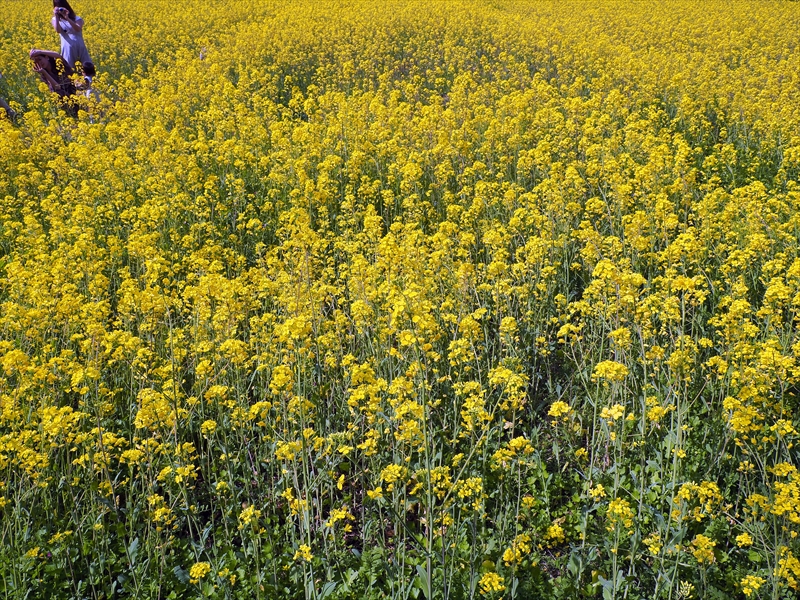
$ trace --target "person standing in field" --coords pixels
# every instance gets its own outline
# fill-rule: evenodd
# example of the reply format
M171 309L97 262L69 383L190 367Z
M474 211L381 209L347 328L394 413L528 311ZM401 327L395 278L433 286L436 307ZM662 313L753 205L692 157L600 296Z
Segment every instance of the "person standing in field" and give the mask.
M5 112L9 119L13 119L16 115L16 113L8 104L4 98L0 95L0 106ZM2 73L0 73L0 79L4 78L3 77Z
M10 107L4 98L0 97L0 106L5 112L9 119L13 119L16 113Z
M48 86L51 92L58 94L63 99L75 95L76 91L76 87L72 79L74 72L61 55L56 52L36 49L32 49L29 54L31 60L33 64L33 69Z
M51 22L56 32L61 36L61 55L65 61L72 69L76 69L76 63L80 63L84 76L89 77L89 84L95 73L95 68L83 38L84 21L81 17L77 16L67 0L53 0L53 15Z
M78 112L78 106L74 100L77 89L72 79L74 72L61 55L56 52L36 49L32 49L29 55L33 65L33 69L47 85L50 91L58 95L61 107L72 117L76 117Z

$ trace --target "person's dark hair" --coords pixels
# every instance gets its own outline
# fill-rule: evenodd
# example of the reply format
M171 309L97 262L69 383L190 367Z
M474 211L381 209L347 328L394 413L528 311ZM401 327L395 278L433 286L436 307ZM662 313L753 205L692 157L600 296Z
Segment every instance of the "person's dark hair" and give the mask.
M96 70L94 64L90 62L86 62L88 63L82 64L82 68L83 74L92 77L96 76Z
M69 18L75 21L76 17L76 14L72 8L67 0L53 0L53 6L54 8L58 7L67 9Z

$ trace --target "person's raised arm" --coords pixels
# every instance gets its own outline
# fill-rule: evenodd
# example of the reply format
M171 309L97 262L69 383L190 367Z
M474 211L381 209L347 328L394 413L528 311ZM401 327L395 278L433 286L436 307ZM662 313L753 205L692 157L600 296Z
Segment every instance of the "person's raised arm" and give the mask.
M80 32L82 31L84 23L83 19L81 17L77 17L73 20L67 16L66 18L67 20L75 31Z
M74 70L67 64L59 53L53 51L34 49L32 49L29 54L30 58L36 66L41 66L37 59L44 57L49 57L53 59L57 69L68 77L74 75Z
M58 10L58 8L54 8L54 13L51 19L51 23L56 32L60 34L65 33L60 23L60 16Z
M61 7L56 7L54 10L54 15L51 21L52 24L57 33L61 34L65 31L60 22L62 19L68 22L73 30L79 33L81 32L84 24L83 18L77 16L74 20L70 18L67 10Z
M59 83L48 70L44 65L35 60L33 61L33 69L47 85L51 92L56 92L60 87Z
M58 52L47 50L31 49L29 53L29 57L34 60L38 57L42 56L46 57L50 57L54 59L63 61L63 57Z

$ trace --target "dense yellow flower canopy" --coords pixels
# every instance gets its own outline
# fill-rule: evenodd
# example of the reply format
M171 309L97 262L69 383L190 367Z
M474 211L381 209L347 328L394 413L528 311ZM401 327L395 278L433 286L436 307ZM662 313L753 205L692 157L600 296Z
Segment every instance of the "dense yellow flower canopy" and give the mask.
M800 478L798 471L800 312L800 6L782 2L337 1L74 1L98 75L71 117L32 71L28 51L59 48L48 2L0 0L0 94L17 114L0 122L0 585L5 597L415 598L534 597L782 597L800 590Z

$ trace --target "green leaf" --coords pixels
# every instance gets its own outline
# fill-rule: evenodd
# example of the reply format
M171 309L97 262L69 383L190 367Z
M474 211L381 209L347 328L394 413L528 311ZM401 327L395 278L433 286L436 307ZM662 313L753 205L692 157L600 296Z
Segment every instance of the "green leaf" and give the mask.
M173 568L173 572L180 582L187 584L190 582L190 578L188 572L179 566Z
M139 538L137 537L128 545L127 549L129 560L131 566L135 565L139 547L140 543Z
M335 590L337 586L336 582L328 581L322 588L318 596L319 600L324 600L328 596Z
M418 577L414 579L417 586L423 593L428 600L430 600L431 596L431 591L429 585L429 581L427 569L426 569L421 565L416 565L416 569L418 573Z

